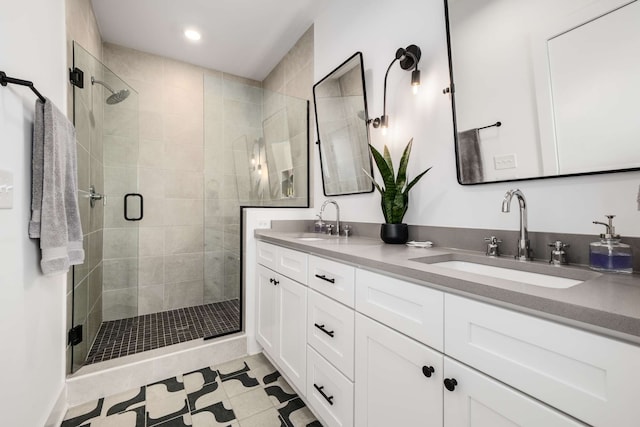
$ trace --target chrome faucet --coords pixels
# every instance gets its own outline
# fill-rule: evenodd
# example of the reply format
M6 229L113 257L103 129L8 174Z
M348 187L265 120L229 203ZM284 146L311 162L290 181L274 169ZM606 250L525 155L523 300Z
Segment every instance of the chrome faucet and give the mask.
M516 259L522 261L532 260L532 251L530 247L530 242L528 237L527 218L526 203L524 195L519 189L513 189L506 192L502 205L502 212L506 213L510 212L510 206L513 195L518 199L520 210L520 234L518 242Z
M332 234L334 233L338 235L339 237L340 233L340 209L338 204L335 200L331 199L328 199L322 204L320 212L320 214L321 218L325 208L328 204L331 204L335 205L336 211L336 221L335 226L333 231L332 229Z

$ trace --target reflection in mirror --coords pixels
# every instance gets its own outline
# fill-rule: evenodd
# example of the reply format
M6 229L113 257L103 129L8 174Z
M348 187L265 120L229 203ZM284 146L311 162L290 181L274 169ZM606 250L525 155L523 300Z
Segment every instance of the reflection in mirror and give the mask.
M313 88L319 142L322 177L324 194L328 196L373 192L373 185L364 172L372 174L372 165L368 148L369 138L367 121L368 117L364 81L364 73L361 53L357 52L316 84Z
M575 0L564 2L549 0L530 1L521 0L445 0L449 41L452 93L459 183L471 184L640 169L638 142L640 136L640 54L640 1L618 0Z

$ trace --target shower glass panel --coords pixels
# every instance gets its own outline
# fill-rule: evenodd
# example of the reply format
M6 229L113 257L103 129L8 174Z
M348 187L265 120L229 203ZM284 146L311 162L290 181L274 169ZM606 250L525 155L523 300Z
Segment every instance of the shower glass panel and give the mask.
M242 285L241 280L241 207L308 207L308 101L264 90L260 87L219 75L204 75L205 98L204 114L205 186L205 267L204 304L222 301L240 301ZM235 330L242 330L239 322Z
M77 135L78 182L78 197L84 238L85 262L73 268L73 290L71 294L70 326L82 325L82 342L70 348L70 371L74 371L83 365L103 321L126 318L137 315L138 259L138 222L124 220L124 194L138 193L137 170L138 144L138 96L137 92L74 41L73 50L74 67L83 71L83 88L73 87L74 119ZM141 212L139 197L129 203L128 216L135 219Z

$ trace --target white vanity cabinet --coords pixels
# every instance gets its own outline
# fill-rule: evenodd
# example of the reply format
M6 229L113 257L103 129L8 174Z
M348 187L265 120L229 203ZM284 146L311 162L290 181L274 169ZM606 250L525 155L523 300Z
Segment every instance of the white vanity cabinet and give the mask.
M258 247L258 340L283 372L305 396L307 402L326 427L428 426L441 427L573 427L590 425L600 427L640 427L640 347L529 315L337 262L271 245ZM306 267L307 277L301 278Z
M256 336L257 340L286 376L299 390L306 390L306 330L307 308L307 287L302 283L290 279L287 275L301 276L296 271L304 270L305 275L303 279L306 283L306 254L297 252L260 242L258 245L264 254L274 252L276 271L259 264L256 272L257 282L257 329ZM289 267L281 268L283 262Z

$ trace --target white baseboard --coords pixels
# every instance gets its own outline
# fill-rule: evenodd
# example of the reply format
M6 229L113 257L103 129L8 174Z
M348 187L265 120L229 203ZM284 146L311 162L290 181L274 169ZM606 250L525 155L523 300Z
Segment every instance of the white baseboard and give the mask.
M81 368L78 372L67 378L67 403L70 408L103 397L123 392L138 387L208 366L212 366L247 355L247 342L246 335L240 334L209 341L197 340L148 352L141 353L91 365Z
M59 427L63 420L68 408L67 399L67 388L65 383L61 389L61 390L54 406L49 415L44 427Z

